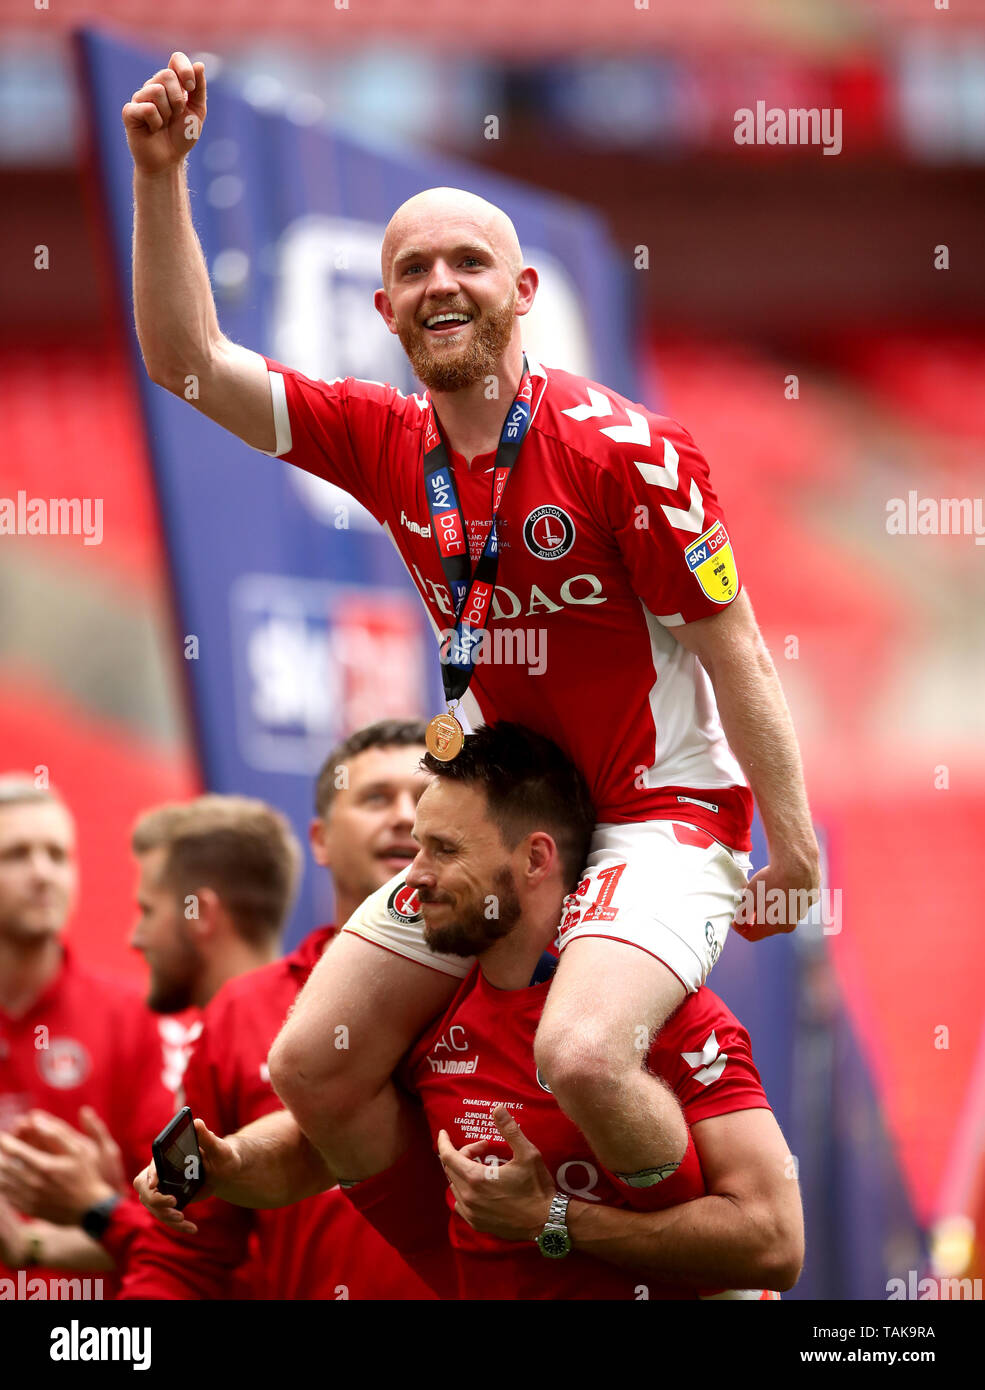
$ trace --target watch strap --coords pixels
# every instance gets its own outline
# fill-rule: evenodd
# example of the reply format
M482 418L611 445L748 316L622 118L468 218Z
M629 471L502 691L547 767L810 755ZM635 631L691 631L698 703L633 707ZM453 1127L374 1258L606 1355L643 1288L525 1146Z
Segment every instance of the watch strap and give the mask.
M566 1228L566 1219L568 1206L570 1202L570 1195L566 1193L556 1192L550 1207L546 1226L558 1226Z
M567 1211L570 1198L566 1193L556 1192L550 1206L546 1223L536 1238L536 1243L542 1255L551 1259L562 1258L570 1252L572 1245L566 1222Z
M110 1222L112 1214L123 1198L118 1194L114 1193L94 1204L83 1214L80 1223L83 1230L91 1237L96 1240L100 1240L105 1232Z

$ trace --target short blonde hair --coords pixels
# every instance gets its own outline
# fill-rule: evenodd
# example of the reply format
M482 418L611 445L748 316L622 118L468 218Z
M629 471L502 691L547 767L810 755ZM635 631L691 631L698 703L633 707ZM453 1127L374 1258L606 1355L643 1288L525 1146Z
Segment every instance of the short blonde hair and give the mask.
M138 818L131 836L131 848L136 855L159 849L167 850L159 881L181 900L204 886L213 890L229 913L240 935L253 945L263 944L280 933L295 895L302 864L301 848L285 816L261 800L231 795L208 794L185 803L169 803L150 809Z
M0 808L31 804L56 804L64 807L64 803L58 792L49 787L39 787L33 775L26 772L11 772L0 774Z

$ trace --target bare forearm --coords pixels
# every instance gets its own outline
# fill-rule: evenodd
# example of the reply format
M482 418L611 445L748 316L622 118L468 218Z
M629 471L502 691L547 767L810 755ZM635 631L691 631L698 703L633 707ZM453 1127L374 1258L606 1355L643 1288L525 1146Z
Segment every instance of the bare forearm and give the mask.
M612 1264L641 1271L657 1281L683 1283L698 1288L789 1288L799 1273L796 1258L777 1229L760 1214L727 1197L709 1195L662 1211L638 1212L573 1200L569 1205L567 1222L574 1248Z
M35 1221L28 1224L29 1234L37 1238L36 1263L49 1268L76 1271L111 1271L115 1268L113 1259L102 1246L77 1227L58 1226L44 1221Z
M818 853L809 809L800 752L790 713L771 656L757 634L735 658L719 659L709 671L715 691L720 716L726 737L748 780L764 825L772 857L813 866Z
M236 1177L212 1183L216 1195L236 1205L253 1208L275 1208L289 1205L333 1186L336 1180L319 1153L301 1131L290 1111L280 1111L263 1117L228 1138L241 1158L242 1167Z
M202 250L192 221L185 162L154 175L134 169L134 203L133 290L136 330L147 370L151 378L170 389L184 389L185 377L201 373L213 346L221 336L211 286Z

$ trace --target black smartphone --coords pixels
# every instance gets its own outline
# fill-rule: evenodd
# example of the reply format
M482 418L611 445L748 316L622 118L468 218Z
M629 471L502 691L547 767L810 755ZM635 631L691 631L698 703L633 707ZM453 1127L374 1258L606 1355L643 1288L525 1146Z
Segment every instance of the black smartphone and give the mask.
M183 1209L205 1184L206 1180L190 1107L184 1105L152 1143L152 1152L157 1172L160 1192L177 1197L177 1208Z

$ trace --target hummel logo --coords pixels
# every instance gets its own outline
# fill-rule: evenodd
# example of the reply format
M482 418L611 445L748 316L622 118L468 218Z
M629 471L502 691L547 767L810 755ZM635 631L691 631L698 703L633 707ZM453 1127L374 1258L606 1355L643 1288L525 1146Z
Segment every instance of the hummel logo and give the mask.
M401 525L413 533L425 538L431 538L431 527L428 523L423 525L407 517L405 512L401 509Z

